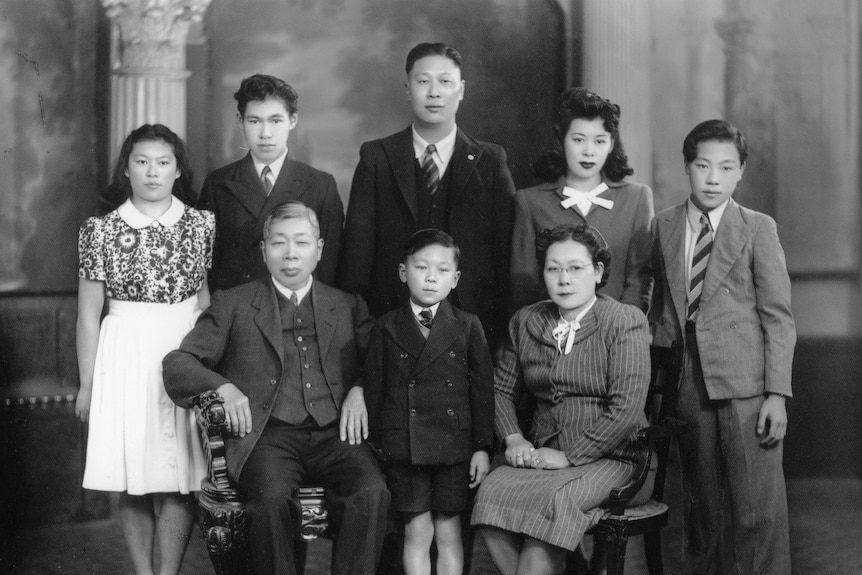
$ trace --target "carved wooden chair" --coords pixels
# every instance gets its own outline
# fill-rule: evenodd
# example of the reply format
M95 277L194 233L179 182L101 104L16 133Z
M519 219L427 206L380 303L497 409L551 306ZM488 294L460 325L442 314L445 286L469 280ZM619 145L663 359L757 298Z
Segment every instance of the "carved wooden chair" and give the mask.
M195 398L196 419L201 429L208 468L208 477L202 481L199 503L199 523L216 575L246 575L251 573L248 541L249 523L244 504L245 499L228 479L223 435L226 421L222 397L215 391L209 391ZM309 486L300 488L299 492L302 514L300 538L296 543L295 553L298 572L303 573L307 543L331 534L325 502L325 490L320 487Z
M601 546L608 575L623 575L627 543L629 536L643 535L647 564L650 575L662 575L661 530L668 523L668 506L662 502L667 462L671 439L685 424L670 417L675 405L682 364L682 347L666 348L651 346L651 379L645 410L650 427L638 431L637 440L649 449L649 456L634 469L629 483L611 491L609 513L587 532L594 536L595 546ZM636 505L632 503L646 501Z

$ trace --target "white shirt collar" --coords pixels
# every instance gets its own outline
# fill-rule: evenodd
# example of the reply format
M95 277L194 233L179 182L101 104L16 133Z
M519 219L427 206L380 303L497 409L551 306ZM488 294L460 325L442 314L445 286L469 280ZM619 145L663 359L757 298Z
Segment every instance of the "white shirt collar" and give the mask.
M124 222L134 229L141 229L150 226L155 222L165 227L170 227L177 223L182 217L185 210L185 206L182 201L171 195L171 204L167 211L157 218L152 218L142 213L132 202L130 198L117 208L118 214Z
M440 304L439 302L427 308L419 305L414 302L410 299L410 305L414 315L418 318L419 314L422 310L427 309L431 311L432 315L432 320L434 316L435 317Z
M435 162L441 167L446 167L453 156L457 133L457 126L454 126L451 132L435 144L436 152ZM412 126L414 153L417 159L421 158L424 154L426 149L429 144L416 130L415 125ZM446 170L441 170L442 173Z
M309 279L306 285L296 290L291 290L282 284L273 276L271 276L272 282L277 290L289 300L294 292L297 297L297 304L301 303L304 298L311 290L313 281L313 277L309 275Z
M700 221L702 210L696 206L689 197L686 203L687 205L687 217L689 228L697 234L700 230L701 226ZM731 199L727 199L724 203L713 209L707 212L713 232L717 230L724 213Z
M261 178L263 168L267 165L269 165L272 175L274 184L278 177L285 161L288 155L287 149L280 157L268 164L259 161L252 155L253 164L254 164L256 175Z

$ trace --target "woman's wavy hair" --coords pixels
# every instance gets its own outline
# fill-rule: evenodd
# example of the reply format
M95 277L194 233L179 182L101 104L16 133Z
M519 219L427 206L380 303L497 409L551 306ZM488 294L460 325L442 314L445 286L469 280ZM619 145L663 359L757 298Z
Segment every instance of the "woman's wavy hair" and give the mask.
M611 251L605 239L597 229L587 224L563 224L550 229L546 229L536 235L535 244L535 251L540 270L544 269L548 249L551 245L570 240L585 246L590 254L593 263L603 263L603 273L597 289L605 286L608 278L611 260Z
M105 213L112 211L133 195L129 179L125 174L131 154L135 144L147 141L162 141L171 146L180 175L174 182L171 193L184 203L193 206L198 198L192 187L193 179L190 160L187 148L183 140L174 132L162 124L144 124L130 133L123 143L113 173L111 183L102 195L101 202L102 208Z
M565 176L568 170L564 149L564 140L573 120L578 119L592 120L600 117L604 127L612 137L613 145L602 171L609 180L616 182L635 173L629 165L619 131L620 107L587 88L578 87L565 90L561 95L554 128L555 136L551 148L544 152L533 165L533 173L544 181L555 182L561 177Z

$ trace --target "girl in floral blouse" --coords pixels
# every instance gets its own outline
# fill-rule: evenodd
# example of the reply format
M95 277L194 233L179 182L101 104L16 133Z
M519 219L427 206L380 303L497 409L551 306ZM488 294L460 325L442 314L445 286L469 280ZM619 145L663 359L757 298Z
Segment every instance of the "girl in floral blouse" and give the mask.
M161 361L165 354L178 346L202 309L210 304L205 274L211 265L215 226L213 214L192 209L191 173L184 142L163 124L143 125L129 134L122 147L110 188L115 192L112 209L107 215L87 219L79 233L79 291L77 336L80 388L75 413L90 426L83 486L88 489L120 492L120 520L137 573L154 573L153 554L156 537L160 548L161 573L178 573L194 519L194 500L189 492L199 489L206 465L191 412L177 407L166 394L161 377ZM106 301L108 314L100 321Z

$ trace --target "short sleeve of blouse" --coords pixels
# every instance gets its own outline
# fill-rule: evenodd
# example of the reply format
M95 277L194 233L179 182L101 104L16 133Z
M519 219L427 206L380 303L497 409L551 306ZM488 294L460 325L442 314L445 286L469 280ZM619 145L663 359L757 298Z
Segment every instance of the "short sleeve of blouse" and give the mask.
M87 219L80 229L78 242L79 260L79 278L98 281L105 281L106 277L103 247L104 243L104 235L103 222L101 218L92 217Z

